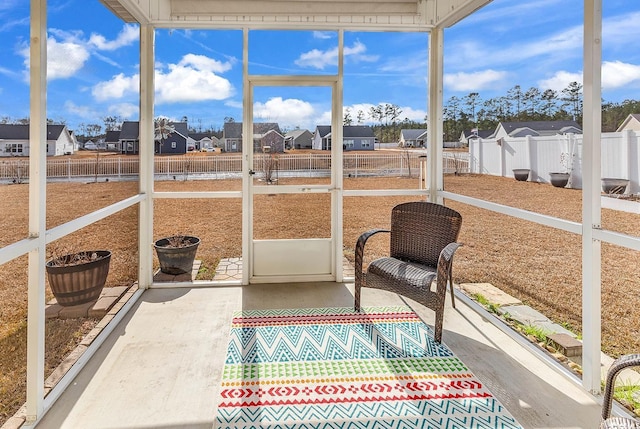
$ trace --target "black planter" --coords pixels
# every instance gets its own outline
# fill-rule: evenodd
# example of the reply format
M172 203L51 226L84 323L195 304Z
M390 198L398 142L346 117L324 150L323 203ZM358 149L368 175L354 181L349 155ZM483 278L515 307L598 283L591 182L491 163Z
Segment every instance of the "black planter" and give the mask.
M567 185L570 175L569 173L549 173L550 177L551 183L554 187L558 187L563 188Z
M629 179L607 178L602 178L601 180L603 192L607 194L624 194L629 183Z
M529 176L530 170L528 169L513 169L514 178L518 181L527 181Z
M109 269L111 252L102 250L103 251L89 251L70 254L46 262L46 269L48 277L49 285L58 303L63 306L72 306L87 303L98 299L105 284ZM73 263L80 254L90 256L96 254L96 259L87 262Z
M175 236L161 239L156 241L154 245L159 262L161 272L173 275L177 275L191 272L198 246L200 243L200 238L193 236L183 236L181 237ZM171 242L180 238L189 244L179 247L172 246Z

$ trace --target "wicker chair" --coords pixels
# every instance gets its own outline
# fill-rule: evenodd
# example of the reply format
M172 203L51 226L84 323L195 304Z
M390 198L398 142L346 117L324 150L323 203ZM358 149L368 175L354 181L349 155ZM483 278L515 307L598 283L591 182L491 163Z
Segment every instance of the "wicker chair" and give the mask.
M355 253L355 311L360 311L361 287L376 288L394 292L417 301L436 312L434 340L441 343L445 300L448 282L450 286L452 303L455 308L453 290L452 271L453 255L460 244L456 242L461 227L462 217L458 212L442 205L428 202L410 202L397 205L391 211L391 230L376 229L365 232L358 238ZM374 235L381 232L390 233L390 256L377 259L370 263L365 274L363 268L365 245L368 239ZM434 279L438 279L435 292L431 290L431 284Z
M635 366L640 366L640 354L629 354L616 359L608 371L606 381L605 392L603 402L601 429L640 429L640 422L633 418L615 417L611 417L612 403L616 377L623 369Z

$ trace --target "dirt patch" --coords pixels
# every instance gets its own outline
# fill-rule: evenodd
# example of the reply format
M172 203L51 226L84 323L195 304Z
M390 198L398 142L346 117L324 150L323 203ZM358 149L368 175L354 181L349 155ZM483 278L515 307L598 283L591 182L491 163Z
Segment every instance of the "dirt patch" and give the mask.
M581 238L575 235L447 200L448 205L463 213L463 223L460 240L464 245L455 256L454 277L456 282L484 282L491 283L578 333L581 325ZM212 278L220 257L241 257L241 223L242 207L240 199L194 199L158 199L154 205L154 239L176 234L196 235L202 239L197 258L203 261L199 278ZM1 266L0 276L0 424L15 412L25 399L26 361L27 257L22 257ZM640 350L640 298L638 253L612 245L602 244L602 326L604 351L615 356ZM582 212L581 191L497 177L465 175L445 177L445 190L580 223ZM130 285L137 277L138 207L134 206L53 243L59 250L108 249L113 253L107 287ZM256 199L255 232L257 237L278 238L325 237L330 232L328 203L321 194L313 195L262 195ZM130 182L55 184L47 185L47 227L52 228L136 194L138 184ZM397 203L417 199L408 197L347 197L344 201L344 255L351 260L357 235L368 229L388 226L390 209ZM0 197L4 203L0 209L1 245L8 245L28 236L28 185L0 185ZM47 375L63 359L95 321L47 321ZM241 190L241 182L237 180L156 182L156 191L194 191ZM611 210L602 210L602 228L640 237L640 216ZM377 189L410 188L417 186L417 178L345 178L345 189ZM368 259L385 254L388 244L384 239L376 239L370 243ZM304 179L305 183L313 184L327 179ZM279 179L282 185L293 179Z

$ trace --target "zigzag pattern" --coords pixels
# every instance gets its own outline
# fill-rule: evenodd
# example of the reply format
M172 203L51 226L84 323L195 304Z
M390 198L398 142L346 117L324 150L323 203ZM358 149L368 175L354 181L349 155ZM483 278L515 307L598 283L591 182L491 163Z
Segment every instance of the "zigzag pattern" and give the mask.
M484 428L521 428L511 416L504 413L503 407L493 398L480 399L448 400L440 401L436 400L412 402L408 401L397 401L320 405L308 406L302 405L259 407L225 408L219 409L217 421L220 426L229 425L238 425L229 427L254 427L258 422L261 429L266 424L287 423L281 427L291 428L290 423L303 422L313 423L318 422L355 420L360 422L393 419L412 420L417 423L414 427L421 427L424 421L439 422L439 427ZM362 426L367 428L372 426Z
M356 373L362 377L377 375L383 375L390 374L394 379L406 375L416 376L416 374L439 375L455 378L461 373L465 373L469 370L456 356L426 359L419 358L393 359L384 360L380 359L328 361L245 364L226 364L223 371L223 380L268 380L274 378L308 377L341 376L352 376Z
M300 315L304 316L323 315L354 315L354 310L350 307L326 307L322 308L309 308L287 309L248 310L239 310L233 312L233 317L260 317L283 316L295 316ZM383 314L412 312L412 309L406 306L379 306L375 307L363 307L360 314L374 314L379 313Z
M374 325L370 324L345 325L341 324L298 326L300 325L270 326L233 329L226 359L226 364L246 363L333 360L360 359L390 359L452 356L452 354L446 347L433 341L429 330L423 323L410 323L414 328L407 327L408 323L391 324L379 323Z
M215 428L242 429L256 428L275 429L348 428L352 429L397 428L521 428L516 421L446 346L433 341L430 329L407 307L363 308L363 313L354 313L351 308L340 308L246 311L235 313L226 360Z

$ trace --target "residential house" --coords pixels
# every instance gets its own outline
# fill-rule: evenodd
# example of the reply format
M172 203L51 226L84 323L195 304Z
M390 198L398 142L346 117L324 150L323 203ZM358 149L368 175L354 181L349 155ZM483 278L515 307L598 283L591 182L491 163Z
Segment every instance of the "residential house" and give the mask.
M111 130L106 132L105 139L104 139L106 146L106 150L111 151L120 151L119 139L120 137L120 130Z
M640 114L629 114L627 118L621 124L616 131L619 132L626 131L624 130L640 131Z
M491 137L494 131L488 130L481 130L474 128L475 129L463 130L460 137L459 142L468 147L470 140L475 139L487 139Z
M98 150L98 146L93 140L89 140L83 143L83 149L88 150Z
M582 130L579 124L574 121L568 120L566 121L539 121L517 122L500 122L495 131L489 138L497 139L509 137L542 136L548 136L562 134L582 134Z
M120 153L125 154L138 154L139 150L139 121L124 121L121 128L119 136L119 140L118 145L120 149Z
M170 124L176 130L163 140L154 142L154 153L159 154L185 154L187 151L187 140L188 128L186 122L175 122ZM139 154L139 121L125 121L122 125L119 136L118 143L121 153L126 154Z
M212 135L212 133L189 133L188 138L188 145L193 145L195 150L199 151L204 150L212 149L219 146L219 142L218 138Z
M29 156L30 151L29 124L0 124L0 156L8 157L13 156ZM46 152L47 156L56 156L72 154L75 150L75 140L72 134L64 124L55 125L47 125L47 137Z
M264 146L269 146L269 151L273 153L280 153L284 152L284 138L277 123L253 123L253 140L254 152L263 152ZM223 130L222 147L225 152L242 152L242 122L228 122L224 124ZM270 133L272 131L275 133Z
M155 154L184 154L195 149L195 145L188 145L188 127L186 122L171 122L170 125L174 127L174 132L170 133L166 138L154 141Z
M372 127L359 125L357 126L343 126L343 150L374 150L374 146L376 139ZM315 131L312 145L313 149L322 150L331 150L331 126L326 126L317 126Z
M400 133L399 146L402 147L427 147L427 129L402 129Z
M309 131L305 129L295 129L285 134L285 144L286 148L293 149L311 149L314 135Z

